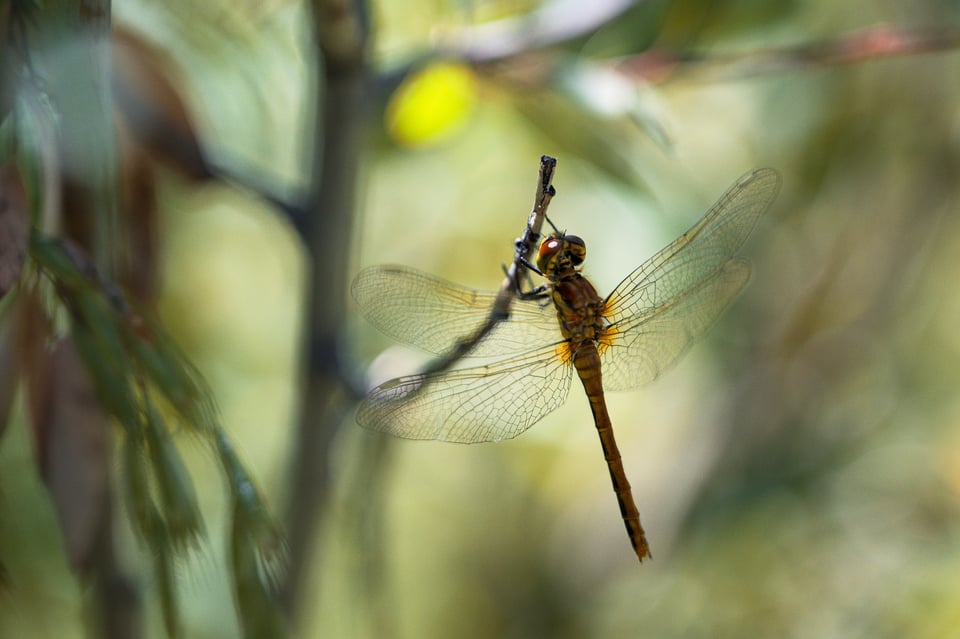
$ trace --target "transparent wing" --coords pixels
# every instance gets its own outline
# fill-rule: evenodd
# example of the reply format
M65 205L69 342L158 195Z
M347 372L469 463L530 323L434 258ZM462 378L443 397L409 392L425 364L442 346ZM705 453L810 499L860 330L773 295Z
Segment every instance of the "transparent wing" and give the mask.
M569 389L572 365L561 356L565 343L556 343L486 366L455 370L433 375L412 375L391 380L374 389L360 405L357 415L357 422L366 428L404 438L434 440L462 443L498 441L515 437L564 403Z
M412 268L394 265L383 265L363 269L352 282L351 292L363 315L382 332L398 340L437 354L445 354L460 340L473 334L487 319L496 298L495 293L480 292L448 282ZM555 309L552 303L541 304L536 301L514 299L509 319L501 321L468 355L480 357L524 352L539 344L552 343L561 337Z
M737 259L729 261L705 279L645 314L640 314L621 320L601 341L600 347L604 388L611 391L630 389L650 382L679 359L697 337L707 330L744 287L750 277L750 265L744 260Z
M697 224L630 274L606 299L604 315L610 325L604 340L604 386L611 390L632 388L650 381L671 364L684 352L694 338L703 333L743 287L749 277L749 264L733 259L762 215L776 197L781 179L773 169L762 168L745 175L729 189Z

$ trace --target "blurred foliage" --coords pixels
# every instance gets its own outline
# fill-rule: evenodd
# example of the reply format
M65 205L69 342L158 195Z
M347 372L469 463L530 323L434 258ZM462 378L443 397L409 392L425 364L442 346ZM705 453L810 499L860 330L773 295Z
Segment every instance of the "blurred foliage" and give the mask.
M785 187L748 249L755 275L745 294L682 363L646 390L609 397L611 415L655 559L638 566L625 539L585 399L578 396L518 440L485 447L387 441L345 423L332 451L335 490L328 507L300 636L375 637L946 637L960 625L960 535L960 298L955 291L960 255L960 90L956 49L880 58L898 44L888 39L854 65L808 56L791 66L774 52L843 42L846 32L878 25L951 34L960 30L956 3L680 1L636 3L591 31L529 47L543 21L523 20L528 12L575 24L580 5L558 2L414 2L374 2L373 78L356 238L341 238L362 264L405 263L473 287L494 289L532 203L538 158L544 152L560 158L550 215L558 225L584 238L590 250L585 270L602 293L698 218L732 180L753 166L775 166ZM297 370L305 252L291 224L249 186L267 184L275 197L297 192L309 180L304 155L312 106L311 55L302 6L291 3L157 3L113 2L116 22L161 50L206 155L252 179L197 181L168 166L158 169L156 184L161 320L207 381L231 435L271 504L284 502L298 391ZM86 594L70 572L54 510L33 464L20 400L0 445L0 636L82 636ZM249 539L218 536L198 552L202 561L172 562L186 637L236 636L226 565L257 573L261 567L230 559ZM425 357L396 347L358 319L341 346L354 376L378 380L415 370ZM244 494L242 481L224 498L222 476L197 452L182 448L208 528L225 529L256 513L230 505ZM516 54L470 61L467 46L507 19L517 19ZM417 126L423 149L397 134L398 107ZM147 571L131 544L132 531L119 533L122 560ZM415 100L396 90L420 81L437 82ZM150 602L147 617L160 633L162 612ZM439 60L458 75L429 77ZM229 476L233 449L218 449ZM150 592L164 585L145 577Z
M151 576L167 636L183 636L176 567L204 542L205 529L192 478L173 439L180 428L210 448L230 496L228 584L232 587L239 626L250 636L280 636L285 630L275 593L284 558L284 539L220 423L216 403L201 374L156 319L152 307L156 269L155 182L151 161L161 160L197 181L209 178L181 101L146 54L147 47L131 39L113 51L127 54L141 87L129 86L130 75L108 73L111 36L108 8L89 5L84 12L62 5L4 4L4 90L15 96L2 112L3 134L0 199L0 296L5 296L5 342L2 355L4 429L10 420L15 388L21 387L33 460L15 457L10 469L25 465L42 481L57 520L68 565L78 582L94 591L88 606L89 632L109 637L138 635L141 615L137 593L118 557L114 534L115 494L122 495L129 524L152 564ZM179 127L179 140L148 130L172 123ZM28 564L22 563L9 573L14 590ZM14 621L2 634L34 634ZM110 481L116 461L123 460L115 482ZM119 426L115 448L110 423Z

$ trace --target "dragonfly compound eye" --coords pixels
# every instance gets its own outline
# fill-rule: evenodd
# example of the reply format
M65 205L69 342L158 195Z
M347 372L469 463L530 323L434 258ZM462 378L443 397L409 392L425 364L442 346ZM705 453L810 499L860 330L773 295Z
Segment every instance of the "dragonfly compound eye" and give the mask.
M577 236L571 235L567 235L564 237L565 247L569 255L574 266L578 266L584 261L586 254L586 249L584 240Z
M538 252L537 262L537 266L541 272L545 273L553 270L556 260L564 246L564 238L556 236L550 236L542 242Z

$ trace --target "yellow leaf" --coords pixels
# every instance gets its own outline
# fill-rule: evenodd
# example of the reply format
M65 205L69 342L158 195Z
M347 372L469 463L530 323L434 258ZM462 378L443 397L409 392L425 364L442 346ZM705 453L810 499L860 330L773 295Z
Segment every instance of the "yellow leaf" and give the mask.
M450 63L439 63L428 66L407 78L393 95L387 107L385 125L392 138L399 143L410 146L421 146L436 142L462 125L471 111L476 101L476 82L472 70L466 65Z

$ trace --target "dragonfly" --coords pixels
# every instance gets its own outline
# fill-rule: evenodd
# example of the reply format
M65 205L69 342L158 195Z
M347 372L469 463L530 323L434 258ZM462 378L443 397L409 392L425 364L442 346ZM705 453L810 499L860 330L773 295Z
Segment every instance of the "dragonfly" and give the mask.
M634 552L641 562L652 555L614 435L604 392L634 389L652 381L680 358L696 338L704 333L744 288L750 276L750 263L737 254L779 191L780 177L774 169L759 168L739 178L694 226L633 271L604 298L582 274L586 244L580 237L557 231L544 239L531 269L547 280L543 286L517 295L509 313L467 355L493 359L494 363L397 377L376 387L361 401L356 418L362 427L403 438L461 443L495 442L517 437L566 401L574 374L578 375L588 400L622 518ZM432 353L444 354L486 320L496 294L474 291L406 266L382 265L363 269L352 283L351 292L362 314L383 333Z

